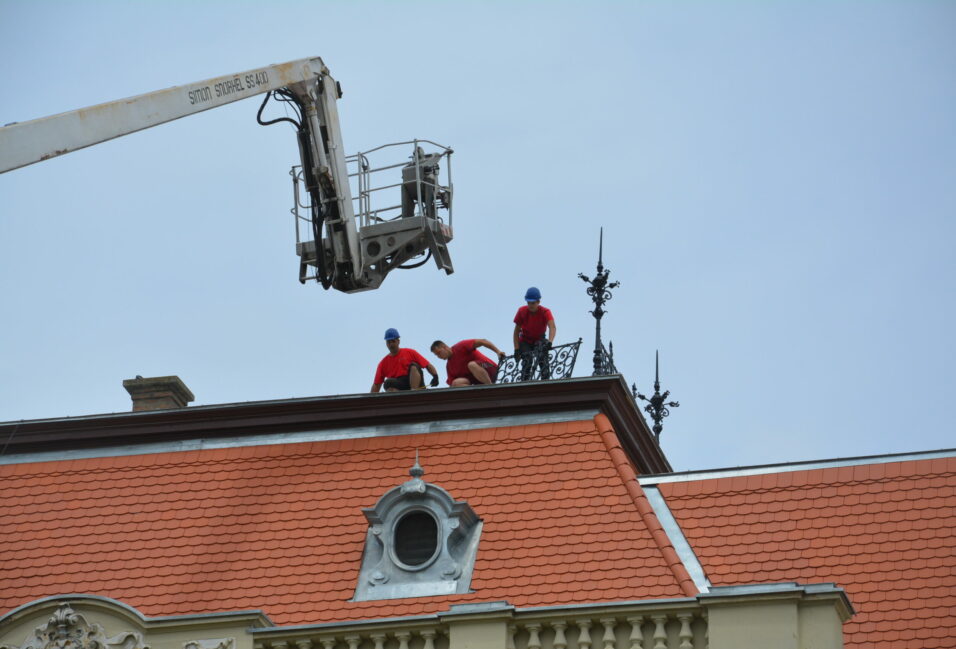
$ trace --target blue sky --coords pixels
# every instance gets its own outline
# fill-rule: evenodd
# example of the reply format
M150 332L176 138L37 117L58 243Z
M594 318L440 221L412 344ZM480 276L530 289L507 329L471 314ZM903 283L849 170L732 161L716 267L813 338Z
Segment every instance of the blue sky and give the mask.
M127 411L124 378L179 374L203 404L360 392L369 388L386 326L400 328L404 344L426 353L430 340L481 337L508 346L513 315L528 285L539 286L557 319L559 341L593 338L591 307L577 272L594 273L599 227L605 227L605 263L620 283L603 326L626 380L651 391L655 348L661 351L662 382L682 404L666 422L662 444L676 469L687 469L955 447L949 409L954 391L954 212L956 197L956 4L943 2L752 2L714 3L29 2L0 0L0 56L5 63L0 122L22 121L202 79L309 56L322 56L346 92L339 106L348 151L420 136L455 147L455 274L447 278L432 267L392 274L379 291L348 296L298 284L287 172L298 156L291 128L256 126L257 99L248 100L0 176L0 288L4 312L0 338L0 421ZM590 373L586 350L576 374Z

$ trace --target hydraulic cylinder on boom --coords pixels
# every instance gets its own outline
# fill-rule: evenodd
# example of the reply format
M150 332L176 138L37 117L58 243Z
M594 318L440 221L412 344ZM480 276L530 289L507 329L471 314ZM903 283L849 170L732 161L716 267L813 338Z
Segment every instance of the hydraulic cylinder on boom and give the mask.
M316 57L250 70L47 117L0 127L0 174L11 170L256 95L266 94L256 118L262 125L289 122L296 127L300 164L293 167L293 208L300 283L313 279L327 288L353 292L378 288L391 270L421 266L430 256L447 275L453 272L447 245L452 238L451 148L424 139L384 145L352 156L345 156L336 106L342 90L320 58ZM296 116L264 121L262 114L270 98L289 103ZM382 180L382 173L401 177L397 180Z

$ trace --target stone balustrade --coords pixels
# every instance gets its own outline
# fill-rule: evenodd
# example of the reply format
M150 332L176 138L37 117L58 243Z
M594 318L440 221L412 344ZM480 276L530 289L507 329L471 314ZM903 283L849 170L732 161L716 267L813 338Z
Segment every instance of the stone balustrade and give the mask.
M437 624L421 626L390 628L387 623L380 626L364 625L337 626L335 630L313 628L309 631L293 632L283 632L281 639L266 639L258 640L253 644L254 649L449 649L448 630L445 625Z
M569 608L516 610L510 607L491 608L481 613L473 612L464 619L454 612L412 620L398 621L399 627L390 627L388 621L256 632L255 649L456 649L460 647L498 649L705 649L707 645L706 613L696 602L684 600L678 604L662 608L641 603ZM459 627L470 629L467 643L458 631Z
M638 610L617 610L610 608L595 615L569 615L567 611L561 616L524 616L519 613L513 623L509 625L506 649L705 649L707 645L707 632L706 613L695 605L676 610L645 610L643 606Z

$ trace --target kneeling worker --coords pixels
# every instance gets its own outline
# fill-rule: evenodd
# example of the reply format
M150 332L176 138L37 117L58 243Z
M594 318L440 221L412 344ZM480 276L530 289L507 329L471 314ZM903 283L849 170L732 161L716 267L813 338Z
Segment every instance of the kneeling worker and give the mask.
M375 393L379 392L383 385L388 392L419 389L424 387L422 368L426 369L432 376L431 387L437 386L439 380L437 370L423 356L413 349L400 347L400 339L399 332L393 328L388 328L385 333L385 340L389 353L379 362L370 392Z
M504 359L507 355L492 343L483 339L467 339L459 342L450 347L441 340L436 340L431 346L431 351L441 359L446 360L447 382L451 387L456 387L480 384L492 384L495 380L497 373L498 365L478 351L477 347L486 347L498 355L499 359Z

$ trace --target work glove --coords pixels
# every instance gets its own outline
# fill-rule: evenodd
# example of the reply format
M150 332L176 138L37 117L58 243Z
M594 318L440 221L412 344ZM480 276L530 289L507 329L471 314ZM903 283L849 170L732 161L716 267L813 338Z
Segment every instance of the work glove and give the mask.
M439 380L439 379L437 375L432 377L430 383L430 387L434 387L438 386Z

